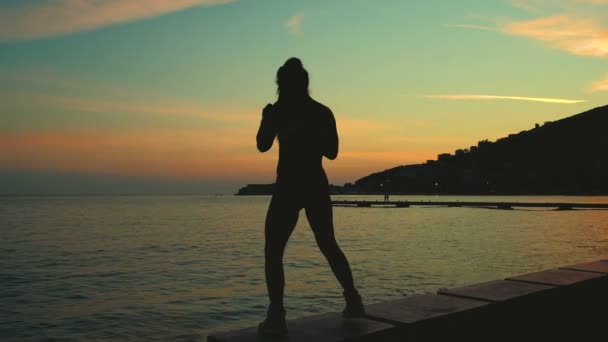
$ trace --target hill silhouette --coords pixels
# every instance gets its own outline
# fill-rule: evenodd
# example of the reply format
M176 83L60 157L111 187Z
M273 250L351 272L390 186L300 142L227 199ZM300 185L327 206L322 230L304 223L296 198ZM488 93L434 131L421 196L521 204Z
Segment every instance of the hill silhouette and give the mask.
M356 181L354 185L358 192L380 192L387 188L391 193L418 194L544 194L590 195L608 194L608 106L603 106L560 120L539 125L532 129L509 135L494 142L484 140L469 148L456 150L454 154L440 154L436 160L427 161L423 164L400 166L366 176Z

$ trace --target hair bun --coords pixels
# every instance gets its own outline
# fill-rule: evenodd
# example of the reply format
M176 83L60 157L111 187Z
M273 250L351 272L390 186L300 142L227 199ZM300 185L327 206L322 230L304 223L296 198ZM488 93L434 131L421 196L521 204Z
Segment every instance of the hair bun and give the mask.
M308 96L308 89L309 81L308 72L304 68L300 59L294 57L290 58L278 69L276 77L276 82L278 86L279 100L291 97L291 98Z
M292 57L285 62L283 66L286 69L304 69L303 65L300 59L293 57Z

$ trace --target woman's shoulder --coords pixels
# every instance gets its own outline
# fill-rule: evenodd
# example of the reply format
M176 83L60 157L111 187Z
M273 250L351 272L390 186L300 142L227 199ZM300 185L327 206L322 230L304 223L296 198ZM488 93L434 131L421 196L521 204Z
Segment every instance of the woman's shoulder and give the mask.
M328 115L327 114L333 115L331 109L325 105L317 101L311 97L310 100L311 104L316 112L317 112Z

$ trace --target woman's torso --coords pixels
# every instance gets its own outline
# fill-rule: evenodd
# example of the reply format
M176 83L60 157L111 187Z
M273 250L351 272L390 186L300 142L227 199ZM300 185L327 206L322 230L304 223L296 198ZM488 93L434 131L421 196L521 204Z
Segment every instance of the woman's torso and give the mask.
M277 132L279 143L279 160L277 170L277 184L308 188L321 186L327 188L327 178L322 166L324 135L328 125L326 107L310 98L298 103L276 103L278 128Z

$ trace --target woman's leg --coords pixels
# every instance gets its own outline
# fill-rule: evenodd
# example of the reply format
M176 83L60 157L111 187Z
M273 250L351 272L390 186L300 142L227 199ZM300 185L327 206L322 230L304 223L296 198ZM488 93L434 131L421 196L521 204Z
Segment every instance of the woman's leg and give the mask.
M334 274L340 283L346 294L356 293L351 269L346 257L338 245L334 233L332 204L328 193L324 192L308 201L305 209L307 218L312 229L317 243L321 251L326 258Z
M326 192L309 201L306 210L306 214L316 239L318 246L328 261L333 272L343 288L346 302L346 306L342 313L344 317L349 318L360 317L365 315L365 309L361 297L355 287L351 270L348 261L336 242L334 233L332 204L328 193Z
M274 195L269 206L266 218L265 229L265 273L267 286L270 302L269 313L273 312L280 313L284 311L283 305L284 283L283 256L287 242L296 225L299 214L299 208L291 204L290 201L279 196Z

